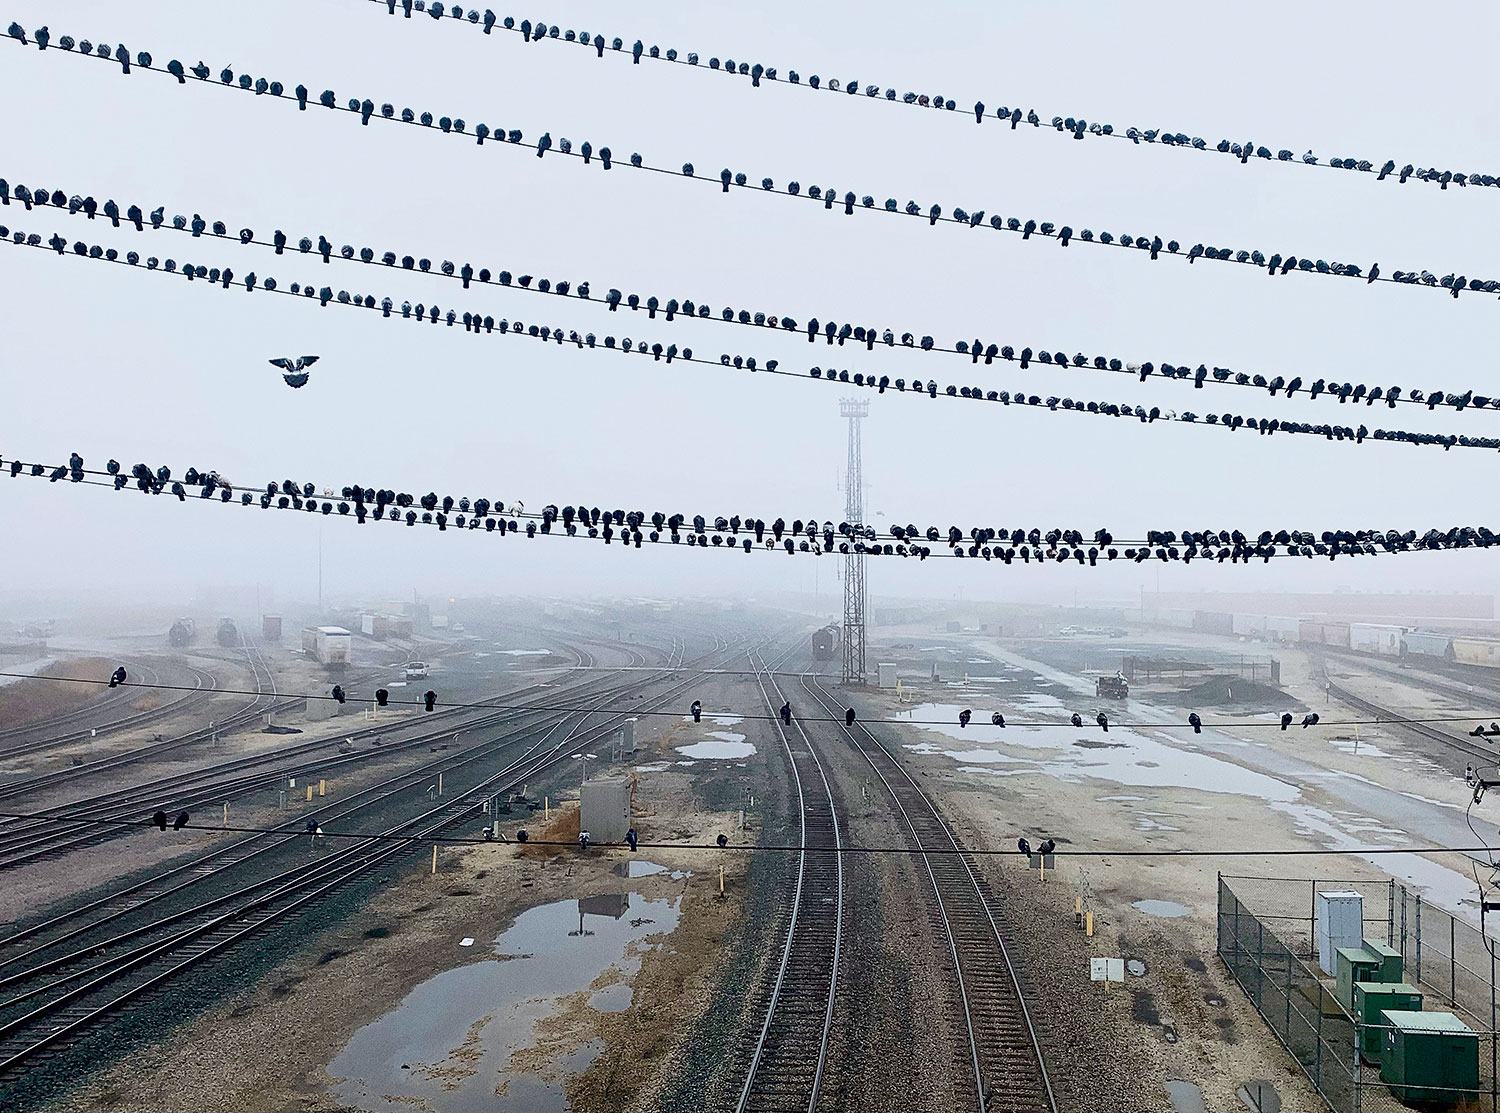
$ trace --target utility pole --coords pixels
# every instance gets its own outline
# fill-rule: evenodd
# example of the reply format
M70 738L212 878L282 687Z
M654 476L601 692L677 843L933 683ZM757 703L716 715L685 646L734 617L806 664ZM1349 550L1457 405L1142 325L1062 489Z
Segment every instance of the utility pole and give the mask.
M864 684L866 676L866 657L865 640L867 601L865 555L856 551L855 539L851 537L845 562L844 593L842 681L846 684ZM861 422L869 413L869 401L846 398L840 401L840 415L848 420L848 452L846 478L846 522L857 531L864 525Z

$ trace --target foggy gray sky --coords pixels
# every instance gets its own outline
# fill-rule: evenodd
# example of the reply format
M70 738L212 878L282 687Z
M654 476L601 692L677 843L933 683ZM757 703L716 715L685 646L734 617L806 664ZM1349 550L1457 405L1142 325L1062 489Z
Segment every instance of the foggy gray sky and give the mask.
M0 95L8 107L0 177L316 239L679 298L926 333L1257 372L1500 393L1493 363L1496 298L1176 262L857 212L852 218L816 205L552 157L281 103L8 46L0 53ZM473 336L285 298L201 290L174 279L12 248L0 253L6 457L208 466L245 485L282 477L559 504L840 519L844 441L837 387ZM393 104L581 142L716 178L719 169L1073 225L1441 273L1500 274L1500 194L1207 156L975 123L962 111L942 115L623 59L415 18L408 24L363 1L132 4L14 0L2 18L150 53ZM1500 10L1477 2L1427 6L1349 1L1226 9L1193 3L1004 5L582 3L511 14L737 60L1026 109L1314 151L1493 173L1500 109L1488 86ZM1485 521L1497 460L1487 453L1171 427L890 396L871 399L864 455L873 521L1108 528L1424 528ZM1264 403L1262 395L999 365L969 376L957 358L814 348L801 339L710 323L663 325L589 305L358 267L125 229L11 207L7 224L140 252L553 325L808 364L1195 409L1493 435L1497 415ZM260 582L313 593L318 525L304 516L0 480L7 589ZM813 559L609 549L330 521L323 529L328 592L741 592L814 586ZM1499 557L1475 554L1160 569L1162 588L1494 588ZM1130 598L1157 570L1004 567L996 563L878 561L871 592L1002 597L1065 589ZM267 358L320 353L309 387L291 392ZM832 596L837 564L822 559L819 586Z

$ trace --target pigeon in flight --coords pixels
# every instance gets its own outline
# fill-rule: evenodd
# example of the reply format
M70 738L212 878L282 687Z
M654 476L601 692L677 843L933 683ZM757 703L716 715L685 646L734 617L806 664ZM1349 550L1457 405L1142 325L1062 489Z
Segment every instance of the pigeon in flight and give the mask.
M317 361L320 357L314 355L298 357L294 360L289 358L281 358L269 360L271 364L283 370L283 378L287 385L295 389L303 387L309 381L310 375L304 370Z

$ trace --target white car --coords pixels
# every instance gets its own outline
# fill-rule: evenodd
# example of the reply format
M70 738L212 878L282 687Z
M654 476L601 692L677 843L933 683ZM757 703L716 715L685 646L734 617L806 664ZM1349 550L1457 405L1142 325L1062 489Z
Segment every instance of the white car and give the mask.
M407 681L426 679L428 676L428 669L425 663L421 662L410 662L405 667L405 677Z

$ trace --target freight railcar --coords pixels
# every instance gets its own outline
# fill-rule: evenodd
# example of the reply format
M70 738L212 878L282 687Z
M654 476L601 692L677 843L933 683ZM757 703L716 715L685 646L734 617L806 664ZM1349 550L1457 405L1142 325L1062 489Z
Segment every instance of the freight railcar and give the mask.
M1453 635L1421 631L1408 631L1402 635L1400 648L1402 657L1428 658L1450 662L1454 660Z
M169 631L168 638L170 646L181 648L189 645L195 638L196 633L194 619L185 617L175 620Z
M1490 668L1500 668L1500 639L1462 636L1454 636L1452 644L1452 649L1455 660L1461 663Z
M1406 632L1402 626L1386 624L1353 623L1349 625L1350 635L1350 648L1356 652L1383 656L1396 657L1401 655L1402 636Z
M217 630L217 642L224 647L232 647L239 644L239 635L236 625L232 619L226 617L220 620Z
M834 625L830 625L817 631L813 636L813 656L815 660L831 660L839 644L840 634L838 627Z

